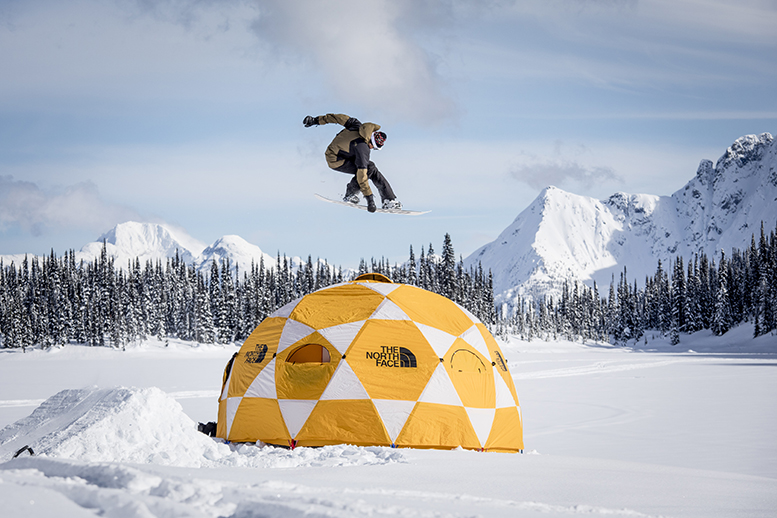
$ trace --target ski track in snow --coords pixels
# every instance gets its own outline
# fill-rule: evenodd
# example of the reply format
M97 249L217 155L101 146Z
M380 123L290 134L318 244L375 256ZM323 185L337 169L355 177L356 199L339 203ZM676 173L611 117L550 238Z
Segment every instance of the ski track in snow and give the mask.
M282 481L269 480L260 483L248 484L158 475L144 471L141 467L102 463L85 464L45 458L26 458L0 465L0 485L33 486L38 490L58 493L85 510L103 510L107 516L173 516L250 518L257 517L268 518L376 516L441 517L472 516L471 512L476 511L478 515L523 516L527 514L598 515L640 517L651 516L628 509L614 509L581 504L572 506L480 497L464 494L403 490L327 487L314 487ZM440 506L456 507L464 512L439 511Z
M627 363L618 361L598 361L592 364L580 366L529 372L523 372L516 374L514 373L520 370L520 363L508 362L508 366L513 373L513 378L518 381L522 381L534 379L556 378L574 376L581 376L601 374L635 370L649 368L661 367L672 364L687 361L701 361L696 359L692 360L684 359L667 359L669 360L652 361L648 361L636 363L631 362Z
M204 398L218 398L220 392L213 390L193 390L189 391L180 391L166 393L171 397L177 400L185 399ZM46 400L44 399L25 399L23 400L0 400L0 408L18 407L39 406Z

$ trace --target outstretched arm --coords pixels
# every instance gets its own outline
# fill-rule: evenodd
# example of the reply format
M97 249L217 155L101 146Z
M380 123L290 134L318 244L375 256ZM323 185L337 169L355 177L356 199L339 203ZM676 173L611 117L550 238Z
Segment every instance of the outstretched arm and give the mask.
M334 123L344 126L347 129L357 129L361 124L357 119L344 114L334 114L331 113L315 117L310 116L306 116L302 123L307 127Z

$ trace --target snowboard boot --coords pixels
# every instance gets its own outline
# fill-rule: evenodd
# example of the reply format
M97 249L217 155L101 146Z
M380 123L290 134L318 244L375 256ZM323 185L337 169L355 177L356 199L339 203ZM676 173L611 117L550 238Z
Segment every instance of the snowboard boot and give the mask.
M365 197L368 205L368 211L372 213L376 211L377 209L374 199L374 195L370 195Z
M358 194L350 194L350 195L346 193L347 194L343 197L343 201L349 203L355 204L355 205L359 203L359 198Z
M387 200L383 200L382 208L385 210L399 210L402 208L402 204L396 199L390 199L392 200L385 199Z

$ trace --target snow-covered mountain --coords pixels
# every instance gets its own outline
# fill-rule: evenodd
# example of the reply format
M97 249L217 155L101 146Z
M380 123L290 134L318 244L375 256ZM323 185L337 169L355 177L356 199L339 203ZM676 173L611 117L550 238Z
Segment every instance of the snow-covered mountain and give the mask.
M712 257L720 251L748 247L752 233L758 236L762 220L768 233L777 223L777 143L770 134L748 135L736 140L714 166L710 160L702 160L694 178L671 196L617 193L606 200L599 200L566 192L549 186L492 242L478 249L465 260L465 265L480 263L494 275L494 290L499 301L512 302L518 296L538 296L546 293L557 294L565 279L573 279L605 285L626 266L629 278L643 282L646 275L654 273L658 259L667 262L679 255L685 257L703 251Z
M227 235L219 239L211 245L203 250L201 254L195 259L194 264L198 270L204 270L210 268L214 260L220 265L222 260L228 259L233 267L236 266L240 272L250 272L252 263L259 267L261 260L266 268L271 268L276 266L276 259L263 251L257 246L247 242L242 238L236 235Z
M143 266L147 260L165 260L173 257L178 253L179 257L187 263L193 263L206 246L182 231L163 224L131 222L125 222L117 225L112 229L101 236L94 242L84 245L77 254L77 258L89 261L101 254L104 241L108 255L114 258L115 264L121 267L125 267L129 261L138 258Z

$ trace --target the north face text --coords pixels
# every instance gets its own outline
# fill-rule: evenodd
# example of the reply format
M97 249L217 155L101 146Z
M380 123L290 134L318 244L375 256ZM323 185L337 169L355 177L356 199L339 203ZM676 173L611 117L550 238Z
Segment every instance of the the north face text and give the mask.
M380 351L366 352L366 359L375 360L375 365L378 367L417 368L416 357L409 349L398 346L382 346Z

